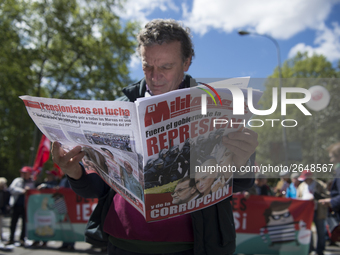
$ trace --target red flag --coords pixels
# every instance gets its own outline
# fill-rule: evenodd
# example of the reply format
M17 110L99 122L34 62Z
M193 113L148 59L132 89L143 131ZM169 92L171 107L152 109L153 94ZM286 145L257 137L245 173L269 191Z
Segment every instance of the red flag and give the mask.
M58 177L61 178L64 174L60 168L55 162L53 166L57 171L58 173Z
M35 177L39 174L42 169L43 165L48 161L50 154L50 147L51 143L48 138L44 135L42 135L41 141L40 141L36 156L33 167L34 174L33 172L34 177Z

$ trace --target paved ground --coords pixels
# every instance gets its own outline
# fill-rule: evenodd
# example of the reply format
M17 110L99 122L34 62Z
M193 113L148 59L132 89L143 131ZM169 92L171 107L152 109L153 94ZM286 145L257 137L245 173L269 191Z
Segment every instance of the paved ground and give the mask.
M66 255L70 254L74 255L79 254L85 255L86 254L106 254L106 252L101 252L101 249L97 248L92 248L90 244L83 242L75 242L75 251L62 251L57 249L62 245L62 242L56 241L49 241L46 247L42 248L41 247L37 248L29 248L33 241L27 239L26 243L26 247L20 247L20 243L18 242L13 245L7 246L0 242L0 255L55 255L57 254L62 255ZM10 239L9 238L9 232L10 218L5 218L4 222L3 235L6 240ZM16 239L14 240L19 240L20 232L20 226L21 222L19 221L17 228L16 235Z
M75 255L80 254L78 255L93 254L106 254L106 252L102 252L99 248L92 248L91 245L84 242L76 242L74 251L62 251L58 250L62 243L57 241L50 241L47 243L47 247L41 248L28 248L32 244L32 240L26 240L26 247L20 247L20 243L15 243L15 245L8 246L4 246L4 244L0 242L0 255L57 255L55 254L64 255ZM340 243L337 242L338 246L328 246L328 242L324 254L327 255L340 255ZM5 239L9 239L9 227L10 219L5 217L3 232L4 231L3 235ZM19 240L20 230L19 225L20 221L19 222L16 234L16 240ZM298 254L291 254L294 255L300 255Z
M65 255L72 254L72 255L79 254L107 254L104 252L105 253L100 252L100 249L91 249L91 246L83 242L77 242L75 245L75 251L61 251L57 248L61 246L61 242L51 242L53 241L49 242L48 243L46 248L26 248L18 246L14 246L10 247L8 246L5 248L0 246L0 255L8 255L12 254L19 255L52 255L61 254Z

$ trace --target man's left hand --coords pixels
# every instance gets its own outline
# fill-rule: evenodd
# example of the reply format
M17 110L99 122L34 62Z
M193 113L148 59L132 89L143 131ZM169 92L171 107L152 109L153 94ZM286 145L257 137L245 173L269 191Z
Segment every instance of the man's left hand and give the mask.
M232 152L233 152L233 162L235 166L239 169L240 167L245 165L250 157L255 151L255 150L258 145L258 134L255 132L247 128L244 128L243 131L238 131L230 133L222 138L222 141L225 146Z

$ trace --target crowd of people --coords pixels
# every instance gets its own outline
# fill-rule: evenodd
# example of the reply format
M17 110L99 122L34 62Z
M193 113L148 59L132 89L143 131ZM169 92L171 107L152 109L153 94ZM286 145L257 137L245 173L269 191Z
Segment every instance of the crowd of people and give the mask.
M325 249L326 238L329 234L326 230L326 221L327 217L336 217L337 221L340 221L339 213L340 205L340 143L334 143L328 149L330 161L333 165L333 171L334 175L332 179L326 178L322 180L315 177L313 172L308 169L290 174L289 172L280 172L280 179L275 186L271 187L268 184L268 177L260 172L255 175L255 183L251 188L244 192L245 198L249 199L253 195L273 196L291 198L291 199L314 200L315 202L313 221L315 225L317 238L316 247L313 247L313 234L310 244L310 252L315 250L318 255L322 255ZM331 240L330 245L335 244Z
M22 246L27 247L26 238L26 216L27 214L25 206L25 195L28 190L33 189L48 189L61 187L70 188L66 175L63 179L58 169L53 169L45 172L45 177L42 182L39 178L37 180L33 180L34 174L33 167L25 166L20 169L20 177L15 178L9 186L7 184L7 179L3 177L0 177L0 233L1 241L7 246L15 244L15 234L19 219L21 219L21 230L18 242ZM3 220L4 216L11 216L10 227L10 233L8 241L3 234ZM74 250L74 242L64 242L61 247L58 248L61 250ZM47 241L36 240L28 247L47 247Z

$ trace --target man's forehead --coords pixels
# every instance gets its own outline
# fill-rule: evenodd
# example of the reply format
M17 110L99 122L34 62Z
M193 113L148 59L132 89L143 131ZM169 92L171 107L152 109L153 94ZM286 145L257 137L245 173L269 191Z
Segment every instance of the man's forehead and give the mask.
M166 60L160 60L162 59L154 61L153 59L149 59L145 58L142 57L142 63L145 67L145 65L150 66L152 66L156 64L156 66L170 66L174 65L174 61Z
M155 44L148 46L141 46L141 54L142 62L144 63L151 64L155 64L152 62L157 62L157 64L161 63L163 64L176 62L176 60L181 59L181 47L180 42L175 41L173 42L160 44Z

